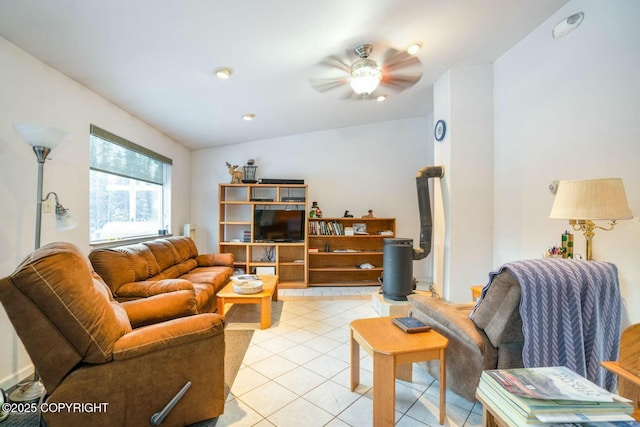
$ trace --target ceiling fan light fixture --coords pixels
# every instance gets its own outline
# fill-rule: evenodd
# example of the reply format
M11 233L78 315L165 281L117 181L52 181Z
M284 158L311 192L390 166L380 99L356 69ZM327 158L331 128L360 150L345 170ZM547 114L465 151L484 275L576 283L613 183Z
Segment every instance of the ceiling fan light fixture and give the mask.
M351 67L351 79L350 84L352 89L358 94L363 96L367 96L373 92L378 86L382 78L382 73L376 62L367 58L363 58L353 63Z
M249 113L244 115L243 114L242 119L245 121L251 121L255 118L255 114Z

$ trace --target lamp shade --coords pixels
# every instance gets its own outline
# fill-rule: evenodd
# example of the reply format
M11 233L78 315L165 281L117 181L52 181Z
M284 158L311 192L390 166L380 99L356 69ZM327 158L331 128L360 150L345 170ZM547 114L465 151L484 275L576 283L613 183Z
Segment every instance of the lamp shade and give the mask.
M621 178L606 178L603 179L560 181L558 187L553 206L549 217L553 219L592 220L608 220L631 219L633 215L628 204L623 184Z
M59 145L69 134L61 130L43 125L33 124L14 124L14 128L21 136L21 137L31 145L35 147L46 147L50 149L53 149Z

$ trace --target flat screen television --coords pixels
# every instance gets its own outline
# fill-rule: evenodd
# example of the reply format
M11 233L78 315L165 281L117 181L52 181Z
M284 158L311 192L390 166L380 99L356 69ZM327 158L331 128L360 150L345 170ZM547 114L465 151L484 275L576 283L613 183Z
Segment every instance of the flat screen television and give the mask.
M254 241L261 242L303 242L305 237L305 211L301 210L260 210L256 209L254 212Z

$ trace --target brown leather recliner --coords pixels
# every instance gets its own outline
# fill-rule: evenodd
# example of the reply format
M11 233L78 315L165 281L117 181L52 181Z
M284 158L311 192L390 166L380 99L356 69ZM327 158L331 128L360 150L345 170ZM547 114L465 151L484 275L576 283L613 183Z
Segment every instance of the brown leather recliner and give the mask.
M180 426L216 417L224 411L224 340L223 317L213 313L190 315L196 303L192 292L176 291L126 303L115 302L109 289L98 275L93 272L87 258L74 245L67 243L53 243L38 249L24 260L11 275L0 280L0 300L48 391L44 402L55 408L57 403L102 404L103 411L59 410L42 413L49 426L138 426L151 425L151 418L165 407L177 393L189 383L183 396L165 418L162 426ZM173 317L173 319L157 323L152 322Z

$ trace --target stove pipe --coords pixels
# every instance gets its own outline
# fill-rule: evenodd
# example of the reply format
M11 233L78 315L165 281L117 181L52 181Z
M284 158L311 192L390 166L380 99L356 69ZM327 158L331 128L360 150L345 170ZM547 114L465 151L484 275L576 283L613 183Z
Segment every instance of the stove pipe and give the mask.
M412 293L415 287L413 276L412 261L426 258L431 252L432 231L433 227L428 180L432 178L442 178L444 174L443 166L429 166L423 168L417 173L416 180L420 221L420 243L418 248L413 248L413 240L400 238L390 239L384 239L383 256L383 266L384 276L382 280L383 295L387 298L398 301L407 300L406 296Z

